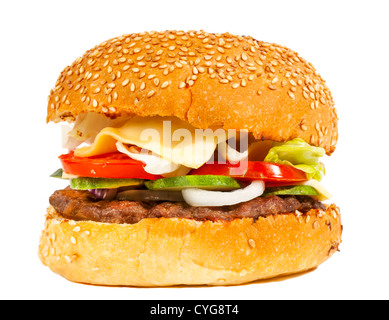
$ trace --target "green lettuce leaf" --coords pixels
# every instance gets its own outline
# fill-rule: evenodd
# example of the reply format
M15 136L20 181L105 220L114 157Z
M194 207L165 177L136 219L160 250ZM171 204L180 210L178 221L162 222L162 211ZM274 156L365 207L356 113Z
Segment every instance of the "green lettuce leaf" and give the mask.
M319 162L319 158L325 156L325 151L323 148L310 146L310 145L301 139L294 139L284 143L275 143L273 147L269 151L264 161L294 166L302 171L306 172L308 179L313 179L321 181L325 174L325 168L323 164Z

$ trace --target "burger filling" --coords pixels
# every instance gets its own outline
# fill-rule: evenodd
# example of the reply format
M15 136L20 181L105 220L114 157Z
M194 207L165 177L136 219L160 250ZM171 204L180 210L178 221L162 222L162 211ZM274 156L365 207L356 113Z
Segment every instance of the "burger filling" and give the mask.
M325 208L320 201L328 199L330 195L320 183L325 173L324 165L319 160L325 153L324 149L312 146L300 139L279 143L268 140L258 141L245 130L225 130L217 126L204 130L194 128L186 122L172 117L120 117L113 120L97 114L90 113L79 117L73 128L65 134L65 142L69 152L60 156L62 167L51 176L69 180L70 188L53 193L50 202L56 210L67 218L119 223L135 223L144 218L155 217L181 217L202 220L232 219L246 217L256 218L270 214L299 211L304 212L316 208Z

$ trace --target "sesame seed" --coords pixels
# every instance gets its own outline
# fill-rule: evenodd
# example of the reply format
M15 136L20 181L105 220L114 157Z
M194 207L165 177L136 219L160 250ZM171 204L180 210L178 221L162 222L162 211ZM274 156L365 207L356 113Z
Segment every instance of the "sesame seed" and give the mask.
M185 82L180 82L179 87L181 89L185 87L186 86Z
M95 109L98 105L98 104L97 100L94 99L92 103L93 107L95 107Z
M162 90L163 89L169 86L169 81L165 81L161 86Z
M248 243L251 248L255 248L256 244L255 246L255 241L252 239L250 239L249 238Z
M130 80L128 79L127 79L122 82L122 86L125 87L127 84L128 86L128 84Z
M147 95L148 98L152 97L155 93L154 89L153 91L152 89Z
M294 100L295 99L295 95L294 94L292 91L288 91L288 95L290 98Z
M76 240L72 235L70 239L71 241L71 243L75 245L77 242Z

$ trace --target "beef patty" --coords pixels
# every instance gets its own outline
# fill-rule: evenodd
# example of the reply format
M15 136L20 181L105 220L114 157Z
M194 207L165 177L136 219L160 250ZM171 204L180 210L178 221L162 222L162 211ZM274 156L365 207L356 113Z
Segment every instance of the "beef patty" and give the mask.
M307 212L312 209L320 209L325 210L324 204L308 196L277 196L259 197L250 201L231 206L215 207L193 207L183 202L155 202L121 201L117 200L109 201L104 201L96 199L89 191L74 190L67 188L67 189L55 191L50 198L50 203L59 214L68 219L75 220L90 220L98 222L122 224L134 224L146 218L184 218L193 219L201 221L208 220L212 221L225 220L232 220L238 218L251 218L255 219L270 215L294 212L297 210L303 213Z

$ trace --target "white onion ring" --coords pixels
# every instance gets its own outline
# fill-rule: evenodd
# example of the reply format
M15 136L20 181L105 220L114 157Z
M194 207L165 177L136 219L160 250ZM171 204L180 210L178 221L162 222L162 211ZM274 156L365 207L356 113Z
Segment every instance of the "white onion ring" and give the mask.
M151 174L157 175L168 174L177 171L181 166L181 165L173 163L153 153L151 154L144 152L137 153L131 152L130 148L126 147L122 142L118 141L116 145L118 151L127 155L131 158L145 163L144 170Z
M182 194L185 202L192 206L197 207L204 207L225 206L232 205L251 200L262 195L265 189L265 182L257 180L252 182L251 184L244 188L228 192L214 191L209 191L195 188L191 188L182 190Z
M229 145L227 140L227 142L222 142L218 144L218 151L221 156L226 160L232 162L239 162L248 158L249 152L249 150L243 151L245 152L240 152L235 149Z

